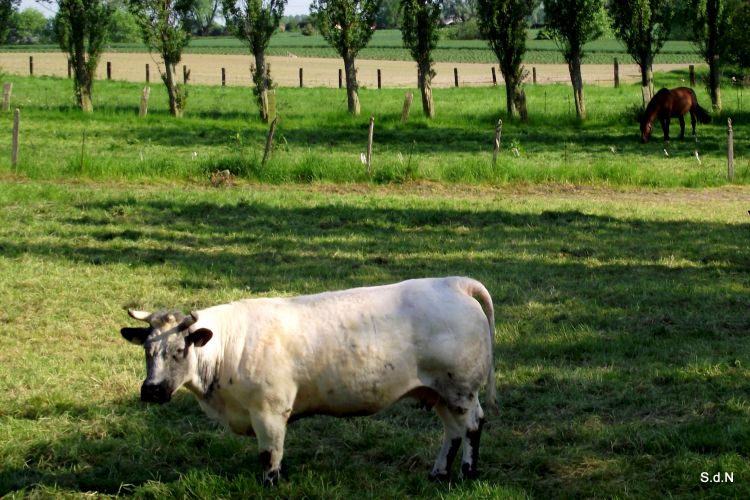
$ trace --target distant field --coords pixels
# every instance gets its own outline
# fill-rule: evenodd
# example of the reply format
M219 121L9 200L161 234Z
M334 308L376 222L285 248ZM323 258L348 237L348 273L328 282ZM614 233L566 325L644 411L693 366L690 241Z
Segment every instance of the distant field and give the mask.
M306 36L299 33L277 33L272 38L268 51L268 55L287 55L291 53L299 57L339 57L320 35ZM453 40L441 40L433 58L439 62L495 63L497 58L484 41L478 40L459 41ZM408 52L403 46L400 33L397 29L376 31L369 45L361 51L358 57L364 59L397 60L412 60ZM247 46L234 37L195 38L186 51L190 53L239 54L248 53ZM622 63L633 62L626 53L618 40L604 39L587 44L584 64L611 63L614 57L618 57ZM527 44L527 52L524 59L527 64L557 64L565 63L554 41L528 39ZM654 62L662 64L701 62L700 57L696 53L692 44L686 41L668 41ZM59 47L52 45L22 46L2 46L2 51L58 51ZM146 50L142 44L112 44L107 51L142 52Z

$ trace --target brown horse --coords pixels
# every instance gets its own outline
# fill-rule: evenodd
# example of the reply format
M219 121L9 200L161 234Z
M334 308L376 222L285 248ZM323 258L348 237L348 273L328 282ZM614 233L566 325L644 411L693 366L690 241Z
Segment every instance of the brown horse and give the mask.
M641 140L644 144L649 141L652 131L652 124L657 116L662 126L665 141L669 141L669 129L671 118L678 117L680 125L680 139L684 138L685 126L684 115L689 112L691 117L692 131L695 136L696 117L703 125L709 123L712 119L705 109L698 105L696 94L691 88L679 87L670 90L665 88L660 89L649 102L640 124L641 134Z

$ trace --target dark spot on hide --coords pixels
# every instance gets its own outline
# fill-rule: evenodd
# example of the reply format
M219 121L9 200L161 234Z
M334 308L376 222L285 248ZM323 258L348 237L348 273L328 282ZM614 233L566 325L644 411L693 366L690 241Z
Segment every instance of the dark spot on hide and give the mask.
M209 385L204 394L204 398L207 399L211 398L211 397L216 390L220 389L220 385L218 376L216 376Z
M465 479L472 479L476 478L478 474L477 467L478 458L481 434L485 419L480 419L479 421L477 430L472 431L467 429L466 436L472 449L471 456L471 463L463 463L461 469L462 474Z
M230 377L229 381L229 385L232 385L233 383L233 378Z
M453 374L451 372L447 372L447 374L448 378L452 380L453 378Z
M390 362L386 362L384 366L386 369L395 370L395 366Z

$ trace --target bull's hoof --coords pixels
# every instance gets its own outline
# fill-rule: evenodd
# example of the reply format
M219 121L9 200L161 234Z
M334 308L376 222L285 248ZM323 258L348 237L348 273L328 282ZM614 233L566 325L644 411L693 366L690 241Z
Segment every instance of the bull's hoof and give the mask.
M461 476L463 480L472 480L478 478L478 472L475 467L473 469L469 463L462 463L461 468Z
M432 482L445 482L449 481L449 473L447 472L440 473L440 472L433 471L429 474L428 479Z
M273 487L277 485L279 481L280 477L280 471L277 469L268 472L265 476L263 480L263 487Z

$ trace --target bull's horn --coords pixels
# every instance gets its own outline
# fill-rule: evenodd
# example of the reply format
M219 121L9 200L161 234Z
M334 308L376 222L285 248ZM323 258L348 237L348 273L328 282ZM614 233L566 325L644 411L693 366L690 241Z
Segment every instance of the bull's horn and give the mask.
M150 312L128 309L127 311L129 316L135 319L142 321L148 322L150 318L151 314Z
M198 321L198 316L196 312L193 311L181 321L180 326L180 330L187 329Z

